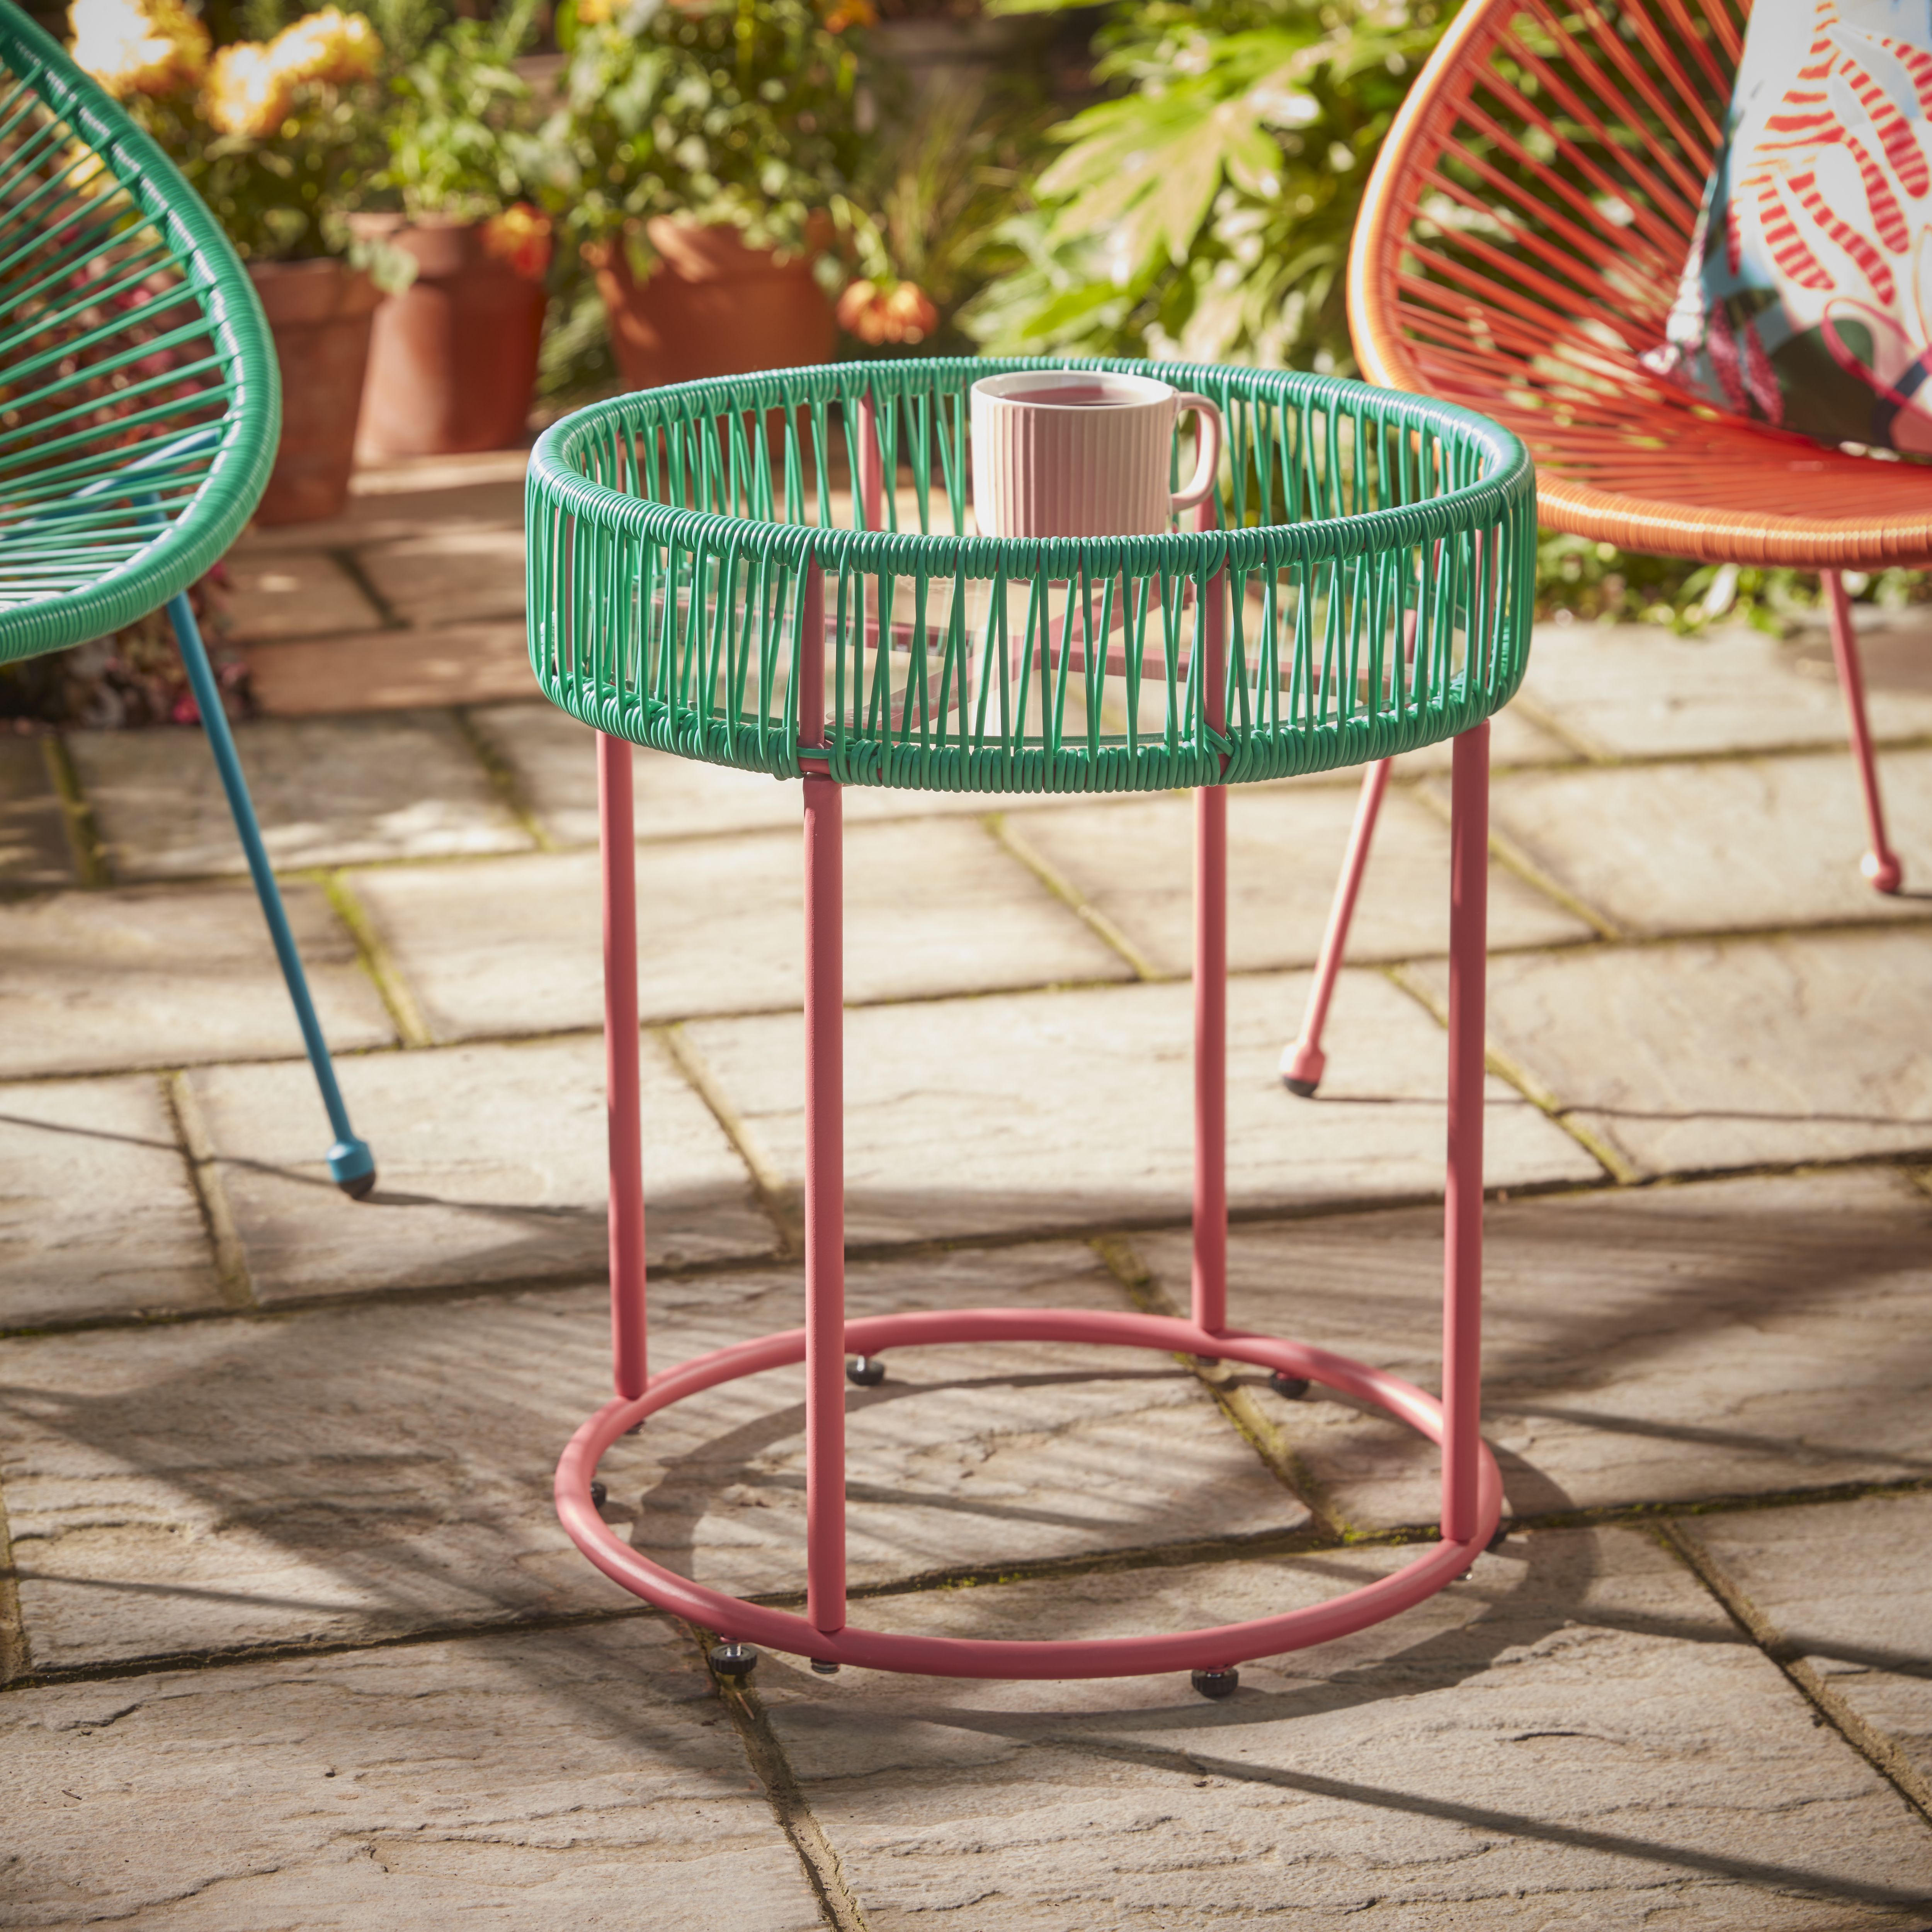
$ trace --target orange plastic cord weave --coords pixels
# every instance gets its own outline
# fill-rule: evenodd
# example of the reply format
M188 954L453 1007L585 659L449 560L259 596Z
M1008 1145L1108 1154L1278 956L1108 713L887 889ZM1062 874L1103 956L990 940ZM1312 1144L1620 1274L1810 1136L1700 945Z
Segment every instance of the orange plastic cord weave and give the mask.
M1864 571L1932 561L1932 465L1853 456L1794 435L1718 413L1652 375L1640 358L1660 344L1724 120L1750 0L1637 0L1561 6L1538 0L1472 0L1448 32L1384 142L1354 236L1348 308L1357 356L1370 380L1462 404L1507 424L1534 452L1544 523L1623 548L1713 562Z

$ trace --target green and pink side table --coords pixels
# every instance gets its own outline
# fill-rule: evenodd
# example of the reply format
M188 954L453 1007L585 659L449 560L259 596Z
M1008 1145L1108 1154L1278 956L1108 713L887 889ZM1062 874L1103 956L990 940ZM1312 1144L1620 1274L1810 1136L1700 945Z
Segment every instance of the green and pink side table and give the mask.
M538 444L528 482L530 636L533 669L547 696L597 732L603 842L614 1394L568 1444L555 1478L560 1519L592 1563L638 1597L718 1634L721 1670L748 1670L757 1644L836 1666L989 1678L1072 1678L1189 1670L1204 1694L1226 1694L1240 1662L1342 1636L1412 1606L1468 1568L1498 1528L1501 1479L1479 1431L1488 724L1522 677L1531 620L1535 507L1532 466L1514 436L1463 410L1354 383L1290 373L1172 364L1154 372L1218 404L1228 428L1221 487L1184 532L1098 540L1018 540L968 535L968 391L977 378L1032 363L932 359L808 369L646 391L592 406L558 424ZM1015 795L1193 790L1196 800L1193 1246L1190 1315L986 1308L848 1318L844 1312L842 799L856 785ZM1388 1412L1442 1447L1440 1538L1390 1576L1317 1605L1234 1624L1139 1638L1020 1641L894 1634L847 1622L844 1507L845 1388L898 1349L990 1342L1115 1345L1256 1365L1289 1392L1314 1382ZM1226 788L1378 761L1448 738L1454 741L1443 1376L1440 1399L1369 1364L1229 1325L1226 1307ZM803 782L806 1151L803 1324L650 1372L646 1341L632 775L632 746ZM803 1612L745 1602L653 1563L604 1523L592 1495L601 1456L671 1403L740 1377L803 1361L806 1369L806 1599Z

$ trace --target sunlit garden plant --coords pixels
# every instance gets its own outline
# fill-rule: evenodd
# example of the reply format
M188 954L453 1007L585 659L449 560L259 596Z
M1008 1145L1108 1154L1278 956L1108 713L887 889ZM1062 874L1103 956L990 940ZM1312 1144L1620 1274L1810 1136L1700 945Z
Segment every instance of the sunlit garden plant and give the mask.
M206 29L176 0L76 0L72 14L76 56L152 134L215 213L244 258L269 262L344 254L350 245L346 219L386 156L382 130L383 42L368 17L332 6L296 16L270 37L212 47Z
M872 16L864 0L563 0L558 32L571 50L564 104L545 131L553 160L552 197L568 241L578 245L627 247L639 274L650 268L645 223L661 215L738 230L748 245L802 251L829 242L828 212L850 194L864 150L857 34Z
M1026 265L989 288L963 319L989 352L1147 354L1319 368L1340 366L1348 356L1342 284L1349 236L1376 149L1447 15L1438 5L1366 4L1365 0L1139 0L1120 8L1099 35L1096 80L1121 90L1052 130L1057 152L1034 184L1031 203L1004 231ZM995 12L1057 11L1074 0L992 0Z

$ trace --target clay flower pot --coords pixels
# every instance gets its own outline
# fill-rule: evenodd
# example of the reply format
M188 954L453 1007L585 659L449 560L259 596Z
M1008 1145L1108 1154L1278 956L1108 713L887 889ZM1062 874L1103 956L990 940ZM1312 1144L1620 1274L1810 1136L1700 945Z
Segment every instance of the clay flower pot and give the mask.
M548 224L517 248L503 224L376 214L352 217L352 230L404 250L417 262L417 278L404 292L384 298L374 317L368 374L356 436L356 453L364 460L460 453L514 446L524 441L533 393L547 297L544 281L549 251Z
M337 259L250 263L250 272L263 305L274 341L283 389L283 422L278 454L256 518L263 524L284 524L323 519L340 514L346 505L354 458L355 430L368 356L371 321L380 296L366 274Z
M832 307L814 278L808 258L747 247L736 229L658 218L646 224L647 238L661 259L641 284L634 278L621 243L586 250L605 308L616 360L626 382L637 388L776 368L806 365L831 361L837 340Z

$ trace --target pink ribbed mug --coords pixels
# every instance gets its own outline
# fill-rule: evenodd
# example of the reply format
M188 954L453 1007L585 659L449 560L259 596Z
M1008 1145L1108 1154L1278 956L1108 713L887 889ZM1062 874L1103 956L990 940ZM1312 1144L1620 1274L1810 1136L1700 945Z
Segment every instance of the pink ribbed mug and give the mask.
M1200 502L1214 488L1223 440L1221 416L1212 401L1148 376L1075 369L1033 370L982 379L970 392L974 518L981 535L1027 538L1106 536L1166 532L1174 512ZM1193 476L1179 492L1168 488L1178 417L1186 409L1197 412L1198 457Z

